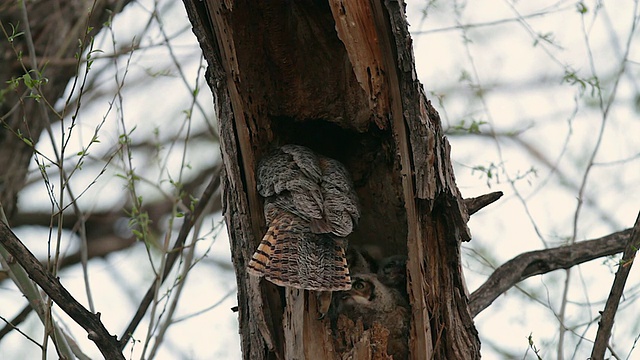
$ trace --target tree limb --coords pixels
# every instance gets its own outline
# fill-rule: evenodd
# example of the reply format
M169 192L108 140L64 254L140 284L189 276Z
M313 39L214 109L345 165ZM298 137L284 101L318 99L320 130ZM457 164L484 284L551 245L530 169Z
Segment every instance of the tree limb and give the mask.
M136 237L132 235L127 237L122 236L118 229L118 221L126 217L124 209L130 209L130 204L114 209L109 209L104 211L85 214L86 218L82 219L85 223L86 230L88 259L107 256L108 254L128 248L136 243ZM150 220L150 231L159 233L165 230L161 228L163 218L172 211L173 204L176 200L172 198L165 198L143 205L142 211L148 213ZM20 226L30 226L35 225L45 227L52 227L52 216L50 212L39 212L19 212L11 219L11 225L14 229ZM217 164L202 170L193 178L185 182L183 189L186 194L193 194L207 180L211 173L215 173L220 164ZM62 217L55 217L55 221L62 221L62 228L76 233L80 220L76 214L71 212ZM81 254L79 250L73 253L64 255L59 263L57 268L64 268L81 262ZM222 204L219 193L214 193L211 203L210 212L217 212L221 210ZM0 272L0 283L9 278L6 273ZM183 196L183 202L187 203L191 200L188 195ZM41 260L41 264L46 264L47 260Z
M21 312L19 313L0 330L0 340L8 334L27 318L27 317L31 312L32 308L29 304L23 308Z
M126 249L136 243L135 235L125 239L114 235L102 237L93 241L89 242L88 253L88 259L92 259L98 257L104 257L112 253ZM31 305L27 305L12 321L0 330L0 341L4 336L8 334L27 318L33 309ZM72 254L64 257L60 263L59 268L60 269L79 263L81 259L80 251L77 251ZM9 278L8 272L0 272L0 283ZM46 261L40 259L40 263L46 266Z
M93 238L88 243L88 259L99 258L103 258L112 253L120 251L128 248L135 244L136 240L135 236L131 236L127 238L123 238L116 235L109 235L98 238ZM68 267L77 264L81 262L81 256L80 251L76 251L68 255L65 255L61 260L58 267L60 269ZM4 272L0 272L0 283L9 278L8 274ZM43 266L46 266L47 260L39 260Z
M623 291L637 252L640 245L640 213L639 213L634 226L632 234L629 236L618 271L616 273L612 287L603 312L601 313L602 317L598 329L591 355L592 359L603 359L607 348L614 320Z
M3 221L0 221L0 242L12 255L15 259L25 270L31 279L35 281L59 307L73 319L77 323L86 330L88 334L88 338L94 342L106 359L125 359L118 347L116 337L111 335L100 321L100 313L93 314L81 305L61 284L59 278L53 276L21 242Z
M51 122L62 117L61 113L56 113L50 109L43 111L43 102L52 103L65 96L65 89L77 74L80 59L75 57L91 47L93 43L92 39L130 0L108 0L89 2L83 7L74 2L51 0L21 2L11 1L0 1L0 81L3 85L3 100L0 104L0 122L3 127L0 133L0 167L3 171L0 175L0 199L10 220L15 214L18 194L24 187L34 148L41 137L42 133ZM37 75L38 80L47 79L41 83L36 81L37 85L29 90L23 81L18 81L25 74ZM17 81L16 89L5 88L7 83L13 79ZM39 102L29 98L33 92L42 97ZM56 60L77 59L72 63L59 64ZM23 34L12 37L12 41L8 41L8 37L16 34ZM9 24L15 27L14 32ZM70 108L63 112L69 113Z
M521 254L496 269L486 282L470 295L470 308L471 316L474 317L487 307L499 296L516 284L532 276L543 274L560 269L565 269L600 257L613 255L624 250L631 237L632 229L627 229L598 239L583 241L567 246L529 252Z

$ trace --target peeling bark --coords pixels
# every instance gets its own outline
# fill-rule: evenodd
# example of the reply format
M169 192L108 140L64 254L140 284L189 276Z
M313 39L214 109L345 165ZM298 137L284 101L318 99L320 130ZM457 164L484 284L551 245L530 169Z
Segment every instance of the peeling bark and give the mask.
M370 350L373 343L380 344L378 330L366 329L350 354L338 354L327 321L317 319L314 296L299 290L281 288L249 276L244 269L265 230L261 199L256 195L255 170L257 161L271 148L288 143L300 144L343 162L352 175L363 211L359 227L348 240L353 244L377 245L385 255L408 254L408 285L412 308L412 323L409 341L412 359L479 359L479 340L468 309L468 300L460 263L460 242L470 240L467 209L457 188L449 156L450 149L438 117L417 80L403 3L394 1L267 1L183 1L209 65L208 81L216 97L224 167L224 207L239 290L238 301L243 354L245 359L339 358L345 356L360 359L381 358Z

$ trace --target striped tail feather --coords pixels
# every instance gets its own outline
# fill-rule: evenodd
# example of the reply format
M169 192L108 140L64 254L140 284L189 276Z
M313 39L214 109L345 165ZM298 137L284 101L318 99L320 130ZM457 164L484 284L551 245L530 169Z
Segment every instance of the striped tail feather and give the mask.
M283 211L275 217L248 265L248 273L258 276L263 276L269 281L277 285L319 291L334 291L347 290L351 288L351 281L344 247L329 235L325 234L314 234L309 231L309 224L301 218L286 211Z
M267 235L263 239L255 252L252 257L247 267L247 271L251 274L259 277L264 276L266 270L269 265L271 255L273 252L275 243L272 245L273 237Z

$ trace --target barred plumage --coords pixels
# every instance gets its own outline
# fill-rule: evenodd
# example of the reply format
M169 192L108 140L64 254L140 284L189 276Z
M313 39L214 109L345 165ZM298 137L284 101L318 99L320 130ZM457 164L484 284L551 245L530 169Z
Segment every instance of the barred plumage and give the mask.
M335 291L349 289L351 284L345 253L345 239L354 229L360 216L357 198L348 172L340 162L316 154L308 148L297 145L285 145L261 160L257 170L257 190L265 199L264 209L268 230L248 266L248 271L254 275L261 276L277 285L322 291Z

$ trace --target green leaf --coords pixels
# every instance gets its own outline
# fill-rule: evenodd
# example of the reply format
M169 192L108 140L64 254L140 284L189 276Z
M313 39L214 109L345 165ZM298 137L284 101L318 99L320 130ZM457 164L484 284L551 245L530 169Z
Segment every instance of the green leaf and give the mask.
M576 7L577 11L581 14L585 14L588 12L588 8L587 7L584 3L585 2L578 2L576 5Z
M35 82L33 78L31 77L29 73L25 73L22 77L22 79L26 87L27 86L29 89L33 89Z

